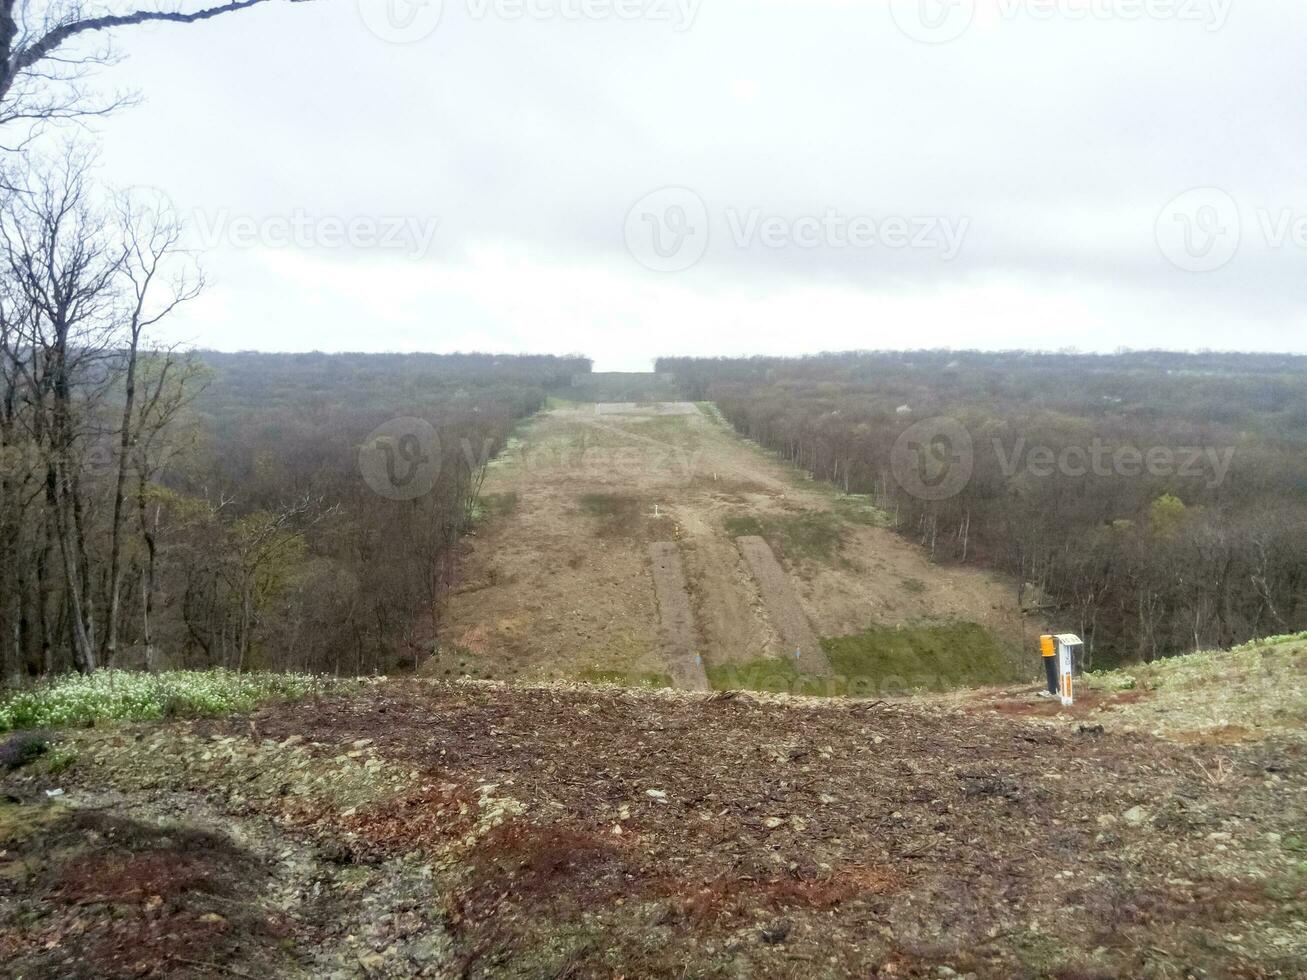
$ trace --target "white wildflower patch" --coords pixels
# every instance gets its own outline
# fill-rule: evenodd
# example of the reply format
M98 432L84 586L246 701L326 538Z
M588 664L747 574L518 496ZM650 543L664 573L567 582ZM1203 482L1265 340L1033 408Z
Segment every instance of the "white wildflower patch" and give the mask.
M345 685L328 677L303 674L261 673L236 673L223 670L146 673L106 670L89 675L67 674L0 698L0 730L87 725L111 721L149 721L171 716L214 717L250 711L263 701L299 698L341 689Z

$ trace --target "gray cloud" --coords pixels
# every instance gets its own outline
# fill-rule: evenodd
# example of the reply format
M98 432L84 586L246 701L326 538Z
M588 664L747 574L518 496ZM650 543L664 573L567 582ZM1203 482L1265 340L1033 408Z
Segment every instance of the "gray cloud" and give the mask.
M887 4L702 0L686 30L652 17L568 16L580 0L537 0L514 19L511 5L445 1L436 29L413 44L389 44L370 33L354 2L275 6L199 29L154 31L122 40L128 56L110 81L143 88L149 101L103 125L106 171L119 182L163 187L182 212L247 216L257 223L295 214L340 221L407 216L437 230L421 255L357 245L216 243L205 260L217 284L175 329L215 347L593 350L605 363L636 367L661 352L793 352L853 345L1252 347L1301 350L1307 246L1267 241L1262 231L1307 215L1301 99L1297 94L1307 10L1266 0L1234 0L1219 30L1200 18L1129 16L1141 0L1063 0L1046 19L1015 0L982 1L968 31L947 44L920 44L897 27ZM735 243L730 227L753 216L807 224L833 212L841 221L933 218L968 225L957 257L942 262L939 250L864 245ZM682 272L652 272L629 254L624 223L634 202L666 186L690 187L706 204L711 232L704 256ZM1179 269L1158 244L1155 225L1168 203L1192 187L1220 187L1238 202L1242 237L1233 260L1206 274Z

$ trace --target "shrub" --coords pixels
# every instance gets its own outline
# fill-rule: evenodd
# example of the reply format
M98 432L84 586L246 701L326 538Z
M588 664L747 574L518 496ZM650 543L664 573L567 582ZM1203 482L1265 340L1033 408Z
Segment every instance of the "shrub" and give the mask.
M49 747L48 737L43 732L22 732L12 736L0 744L0 767L6 770L14 770L19 768L48 751Z
M1232 648L1232 652L1242 652L1268 646L1272 646L1301 641L1307 641L1307 632L1287 634L1258 638Z

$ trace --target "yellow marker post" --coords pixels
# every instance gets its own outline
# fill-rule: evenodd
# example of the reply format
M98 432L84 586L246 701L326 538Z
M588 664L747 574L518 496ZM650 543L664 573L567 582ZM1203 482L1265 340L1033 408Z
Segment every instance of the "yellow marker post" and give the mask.
M1041 635L1040 640L1041 654L1045 669L1047 685L1047 696L1055 696L1059 694L1057 647L1056 638L1052 635Z

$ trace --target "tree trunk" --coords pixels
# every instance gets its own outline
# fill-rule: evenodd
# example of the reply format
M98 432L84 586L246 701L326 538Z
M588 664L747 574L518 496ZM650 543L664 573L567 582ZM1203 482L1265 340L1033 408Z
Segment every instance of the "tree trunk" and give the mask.
M122 572L121 566L123 510L128 460L132 444L132 420L135 397L135 379L139 341L139 329L134 326L128 353L119 448L119 455L115 484L110 535L110 562L108 608L105 629L105 664L112 666L116 657L119 625L121 585Z
M146 560L142 570L142 640L144 645L146 669L152 671L154 667L154 652L152 630L153 597L155 591L157 548L156 538L148 518L148 505L146 497L146 482L143 474L138 472L137 497L138 514L142 535L146 548Z

